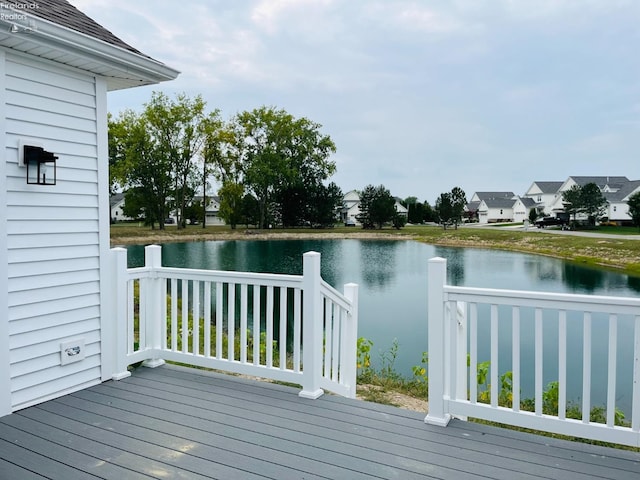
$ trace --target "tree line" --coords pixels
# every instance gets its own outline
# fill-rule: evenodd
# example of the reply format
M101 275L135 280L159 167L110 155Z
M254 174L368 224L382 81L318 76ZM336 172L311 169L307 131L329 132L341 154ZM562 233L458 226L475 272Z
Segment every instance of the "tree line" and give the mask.
M322 126L306 118L296 118L284 110L264 106L237 114L223 121L219 109L206 113L206 103L201 96L190 98L183 94L171 99L162 93L154 92L141 113L127 110L109 119L109 156L111 189L125 189L125 215L136 218L143 217L147 224L163 229L170 212L175 212L178 228L184 227L188 220L200 220L205 227L209 179L214 178L219 184L219 216L234 229L238 224L255 225L265 229L271 225L294 226L332 226L343 201L342 191L335 183L326 181L336 172L336 163L329 158L337 149L330 137L321 131ZM193 200L199 190L204 198L198 203Z

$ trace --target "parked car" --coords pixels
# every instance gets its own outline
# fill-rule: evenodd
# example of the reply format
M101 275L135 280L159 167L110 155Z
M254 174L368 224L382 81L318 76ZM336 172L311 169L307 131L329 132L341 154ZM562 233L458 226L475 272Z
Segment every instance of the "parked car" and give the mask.
M564 226L568 224L566 220L556 217L545 217L536 221L535 224L537 228L544 228L548 226Z

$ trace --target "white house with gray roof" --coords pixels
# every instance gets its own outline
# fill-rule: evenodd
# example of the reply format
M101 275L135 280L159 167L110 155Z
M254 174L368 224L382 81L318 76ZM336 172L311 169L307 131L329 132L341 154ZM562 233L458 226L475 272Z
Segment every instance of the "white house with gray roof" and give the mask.
M556 198L551 206L551 211L553 215L557 216L565 213L565 207L562 198L562 193L569 190L575 185L582 187L590 183L596 184L603 193L609 193L614 194L630 182L628 178L624 176L571 176L566 180L558 190ZM580 214L577 218L580 219Z
M630 181L623 185L618 189L614 191L604 191L603 195L608 202L607 211L606 216L610 222L615 222L619 224L624 224L632 221L629 211L629 207L628 203L629 199L632 195L640 193L640 180L633 181Z
M107 92L175 79L179 72L129 46L64 0L38 0L36 8L25 8L26 2L0 2L0 138L5 153L0 165L0 328L0 416L25 407L81 389L111 378L114 352L103 346L114 344L113 299L109 298L110 264L107 116ZM24 157L30 158L32 167L49 158L48 180L55 178L55 184L29 184Z
M522 197L529 198L535 201L538 212L543 215L547 216L552 213L552 207L559 193L558 193L564 182L560 181L534 181Z

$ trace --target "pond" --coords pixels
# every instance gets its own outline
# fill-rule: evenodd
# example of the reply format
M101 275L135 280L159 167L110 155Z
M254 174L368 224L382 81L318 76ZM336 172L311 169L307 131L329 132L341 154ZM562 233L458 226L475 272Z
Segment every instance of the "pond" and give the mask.
M302 254L312 250L322 253L322 277L340 291L345 283L354 282L360 285L359 307L360 311L358 335L373 341L373 361L379 365L380 353L388 352L396 338L400 349L394 367L399 373L410 377L412 366L420 363L422 352L427 350L427 322L426 317L427 259L437 256L446 258L448 263L448 283L463 286L622 296L637 296L640 291L640 278L600 269L589 268L547 257L494 250L439 247L412 241L344 239L334 240L217 241L164 244L162 253L164 266L224 270L302 274ZM128 261L130 267L144 265L144 250L142 246L129 246ZM580 393L581 370L569 373L569 391L575 401ZM621 352L619 362L623 370L632 368L632 349ZM631 392L619 391L618 405L625 411L629 411ZM545 363L544 383L558 379L551 362ZM594 404L604 403L603 388L594 390ZM605 375L607 370L594 366L594 384L598 384L597 375ZM629 336L629 326L619 325L619 336ZM545 346L554 342L554 332L545 333ZM523 388L522 397L533 395ZM581 346L580 336L571 339ZM530 335L523 326L523 336ZM521 361L526 365L527 357ZM598 338L596 329L593 337Z

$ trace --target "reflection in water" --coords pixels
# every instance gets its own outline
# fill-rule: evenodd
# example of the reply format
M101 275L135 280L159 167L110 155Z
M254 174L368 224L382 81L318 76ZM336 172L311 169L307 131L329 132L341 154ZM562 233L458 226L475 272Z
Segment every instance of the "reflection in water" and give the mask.
M555 259L539 256L529 256L524 261L525 270L532 280L542 282L540 283L555 282L562 278L562 264Z
M360 264L363 278L365 285L373 289L381 289L391 282L392 282L396 272L396 254L398 241L387 241L382 249L378 242L363 241L360 245Z
M570 263L565 263L563 270L563 280L571 292L575 291L591 293L603 287L604 283L605 272L597 269L589 269Z
M447 282L452 285L463 285L465 277L465 248L457 248L443 247L435 246L435 255L447 259Z
M627 283L628 287L636 292L640 293L640 277L633 277L629 276L627 279Z

